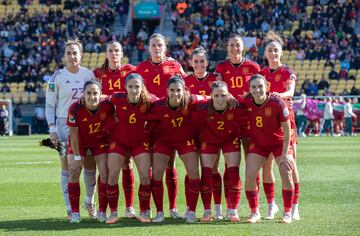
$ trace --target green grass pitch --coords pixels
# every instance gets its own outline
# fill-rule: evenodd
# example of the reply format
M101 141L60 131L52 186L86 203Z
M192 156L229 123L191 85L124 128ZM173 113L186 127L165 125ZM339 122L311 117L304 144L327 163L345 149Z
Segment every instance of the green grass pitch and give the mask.
M259 224L251 225L246 224L244 218L248 213L247 203L244 192L242 191L239 213L241 217L241 223L220 222L188 224L181 220L172 220L167 218L165 224L142 224L134 220L129 220L121 218L119 224L111 226L98 223L87 218L86 211L82 211L82 223L77 225L72 225L65 220L65 209L60 189L59 162L56 153L52 150L38 146L38 141L45 136L31 136L29 137L0 137L0 235L66 235L153 235L360 235L360 137L346 137L332 138L328 137L304 138L299 140L298 151L298 161L301 177L301 186L300 207L301 221L288 225L282 225L279 221L282 214L278 213L276 219L272 221L262 220ZM178 209L184 212L184 168L179 159L177 165L179 177ZM277 168L276 171L276 200L279 206L282 206L281 189ZM262 215L265 215L266 205L262 189L260 195L260 207ZM119 213L123 215L124 207L123 197L121 193L119 205ZM201 200L198 202L197 217L201 217L203 212ZM244 183L244 164L242 159L241 168L241 178ZM138 208L137 194L135 196L135 207ZM163 207L168 207L166 200ZM82 202L84 197L82 186ZM152 204L153 216L155 208Z

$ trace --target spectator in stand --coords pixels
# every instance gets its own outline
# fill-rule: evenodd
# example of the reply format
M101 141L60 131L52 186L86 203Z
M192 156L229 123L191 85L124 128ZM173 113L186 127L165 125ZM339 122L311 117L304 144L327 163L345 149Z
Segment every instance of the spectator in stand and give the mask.
M31 92L35 92L35 89L32 83L28 82L25 84L24 90L26 90L24 91L30 93Z
M339 78L339 75L335 70L333 66L332 66L331 70L328 75L329 79L332 80L339 80L340 76Z
M22 123L21 122L22 117L22 113L21 109L20 104L17 104L13 112L14 121L15 125L14 124L14 129L16 133L18 132L17 128L18 124Z
M350 95L350 93L345 87L344 90L339 94L342 96L346 96Z
M330 86L328 82L325 78L326 77L322 76L321 80L318 84L318 89L321 90L329 89L329 85Z
M10 88L8 84L7 83L3 83L1 88L0 91L0 92L5 93L10 92Z
M319 88L318 90L317 80L313 80L313 81L310 86L310 89L309 94L306 95L317 96L318 94L318 92Z
M339 78L342 80L347 80L348 76L348 72L346 68L342 68L339 73Z
M7 109L6 105L2 105L0 109L0 134L1 136L8 135L9 133L9 113Z

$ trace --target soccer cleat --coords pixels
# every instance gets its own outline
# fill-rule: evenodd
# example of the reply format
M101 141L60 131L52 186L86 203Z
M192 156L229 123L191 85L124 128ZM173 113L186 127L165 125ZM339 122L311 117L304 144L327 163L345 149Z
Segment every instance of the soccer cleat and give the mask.
M211 209L207 209L206 211L205 209L202 219L199 221L204 222L211 222L212 220L212 214Z
M232 222L240 222L240 219L238 215L238 211L234 209L229 209L229 220Z
M125 214L125 218L128 218L133 219L137 218L136 215L136 210L132 207L128 207L127 209L126 207Z
M107 219L107 217L106 212L104 212L98 211L97 216L97 218L98 222L102 223L106 223Z
M88 214L91 219L97 219L97 217L95 209L95 204L87 203L85 201L83 206L85 210L86 209L88 212Z
M292 223L292 217L290 212L286 213L284 213L283 216L282 220L281 218L281 223L288 224Z
M72 212L70 209L68 212L67 210L67 220L71 221L69 220L71 220L71 216Z
M246 220L247 223L256 223L260 222L261 216L259 211L255 212L254 212L250 214Z
M187 206L186 205L186 209L184 213L183 218L186 219L188 211L189 211L189 207Z
M178 219L182 218L180 214L176 208L172 208L174 209L170 209L169 213L170 217L174 219Z
M152 222L157 223L161 223L165 221L164 214L163 212L157 212L157 213L154 219L152 219Z
M229 221L230 219L230 209L226 209L226 211L225 220Z
M298 204L292 204L292 212L291 210L292 219L298 221L300 220L300 217L298 208Z
M117 211L112 211L114 212L111 212L110 216L106 222L106 224L116 224L118 222L118 218Z
M150 215L150 210L148 210L144 212L140 212L138 219L139 221L143 223L147 223L151 222Z
M223 220L222 208L220 204L216 204L218 205L215 205L215 214L214 219L217 220Z
M279 210L279 209L275 202L274 202L270 204L268 204L268 207L267 214L264 218L264 219L269 220L270 220L274 219L275 215Z
M189 211L185 219L186 223L195 223L196 221L196 215L194 211Z
M74 212L70 214L72 215L71 216L70 223L75 224L76 224L80 223L81 219L80 221L80 213L78 212Z

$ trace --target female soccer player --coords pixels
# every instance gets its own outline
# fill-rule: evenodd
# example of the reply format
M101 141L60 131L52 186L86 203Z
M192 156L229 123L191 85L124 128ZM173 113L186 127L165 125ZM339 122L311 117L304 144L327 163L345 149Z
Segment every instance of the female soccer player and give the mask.
M282 99L273 94L267 92L266 79L260 75L254 75L250 80L250 91L251 95L246 97L243 102L249 111L251 130L251 143L248 151L248 155L246 163L246 177L245 184L246 194L251 212L250 216L246 221L249 223L255 223L259 222L261 217L258 206L258 192L256 184L256 178L260 169L266 162L270 154L273 154L278 165L280 174L282 181L282 188L284 207L284 214L282 220L283 223L292 223L291 211L294 194L294 186L292 176L292 171L294 166L293 151L290 144L291 138L290 117L290 113L286 104Z
M67 124L70 130L69 155L68 159L69 171L69 182L68 186L69 196L72 211L70 223L80 223L79 205L80 191L79 179L87 150L90 150L97 165L100 174L99 193L99 212L98 219L102 221L104 220L103 216L106 216L107 200L106 188L107 178L107 138L109 129L108 124L114 122L108 122L113 119L114 111L114 106L107 100L100 102L101 90L101 85L99 81L95 80L86 81L83 88L84 94L84 100L85 104L81 104L76 102L71 105L68 113Z
M122 65L121 62L123 55L122 45L117 41L111 41L107 44L106 53L106 57L105 61L101 67L94 70L95 77L102 83L102 94L109 96L116 92L126 92L125 83L125 79L128 74L135 71L136 67L130 64ZM134 179L134 175L131 162L129 157L127 157L124 162L124 164L122 167L122 185L124 193L126 206L125 213L125 218L136 218L136 213L134 207L133 209L134 201L134 192L135 188Z
M279 36L272 31L269 31L264 40L265 44L265 56L268 62L269 66L262 68L262 75L267 79L267 89L275 95L283 99L287 105L290 113L291 135L291 144L293 147L295 161L296 159L296 142L297 144L295 117L292 107L292 100L295 89L296 76L293 70L281 63L282 48L283 42L280 36ZM274 200L274 186L275 180L273 172L273 158L271 155L263 169L263 185L268 204L268 211L265 219L273 219L278 209L278 208ZM293 178L295 189L295 194L292 209L292 216L294 220L300 220L298 209L299 185L299 175L296 162L294 162Z
M168 79L172 76L176 74L181 74L184 78L185 74L180 64L177 61L170 57L166 57L166 41L164 36L160 34L156 33L149 37L149 50L150 58L138 64L136 71L141 75L144 79L145 84L149 92L153 94L159 98L167 96L167 85ZM177 184L178 180L177 173L174 162L175 154L171 158L168 167L166 170L166 183L168 191L169 206L170 210L170 214L172 218L181 218L176 206Z
M192 94L199 94L205 96L209 96L211 92L211 86L213 82L217 80L217 76L212 73L207 71L208 64L209 64L206 50L201 46L199 46L191 53L190 58L190 63L193 68L194 72L186 77L184 79L187 87ZM221 203L222 185L222 180L221 175L218 168L218 163L217 161L213 168L212 177L212 191L214 199L215 209L215 219L219 220L223 218L222 213ZM199 127L203 121L198 124L194 124L194 128ZM185 185L188 181L187 175L185 178ZM210 197L210 203L211 201L211 195ZM203 196L203 194L200 195Z
M168 96L154 102L148 117L150 129L154 140L153 150L152 169L153 173L152 180L152 192L157 210L157 214L153 222L164 222L163 203L163 189L162 178L167 165L170 158L176 150L184 164L188 178L188 183L185 187L186 199L189 209L186 219L187 222L194 222L196 217L195 214L196 206L201 185L199 177L199 160L194 140L194 132L191 123L191 116L195 106L204 97L192 95L185 89L185 82L181 76L176 75L171 77L168 81Z
M68 40L65 44L65 68L56 71L49 80L46 93L46 117L50 132L50 138L54 145L57 146L59 141L63 142L68 145L69 130L66 124L68 109L72 103L76 101L82 96L84 83L94 77L94 75L91 70L85 68L80 65L83 52L82 44L76 39L74 40ZM86 188L86 197L84 206L87 208L90 217L96 217L96 213L94 209L94 190L96 182L96 167L92 157L90 157L85 159L84 166L84 181ZM68 190L69 174L66 156L60 158L62 171L61 172L61 186L67 210L67 213L69 220L71 215L71 208L69 200Z
M260 73L260 67L257 63L246 58L242 56L244 48L244 44L242 39L239 34L234 33L229 36L227 47L228 59L224 61L219 63L216 67L215 72L220 74L223 81L227 83L229 91L234 97L238 99L243 96L248 92L248 82L252 75ZM228 191L229 187L229 180L228 175L227 168L225 168L224 177L224 183L225 197L228 204L229 197ZM246 157L248 147L250 142L249 138L243 136L241 140L244 151ZM260 182L260 178L258 178L258 182Z
M150 222L150 207L151 187L150 178L151 156L149 148L149 138L147 134L144 130L146 120L151 101L155 99L150 96L144 84L143 79L139 74L131 73L126 78L125 86L127 92L118 92L113 94L110 98L111 103L115 106L118 121L112 133L110 144L108 162L108 197L111 214L110 219L106 222L110 224L116 223L118 219L117 214L117 208L119 195L118 180L120 168L128 155L132 156L136 164L140 178L140 184L138 194L140 205L140 213L138 219L142 222Z
M230 186L229 190L228 213L230 221L235 222L240 222L237 209L240 201L241 187L241 182L239 174L240 156L240 143L239 141L241 125L247 125L246 121L247 117L247 111L242 107L237 107L234 109L229 109L229 95L228 88L225 82L221 81L217 81L212 84L211 98L205 105L201 104L200 108L196 109L195 118L204 121L200 133L201 148L200 148L202 168L202 175L201 179L202 185L202 197L205 210L204 215L201 221L208 222L212 221L211 210L211 191L213 183L212 178L212 170L217 162L219 150L222 150L228 170Z

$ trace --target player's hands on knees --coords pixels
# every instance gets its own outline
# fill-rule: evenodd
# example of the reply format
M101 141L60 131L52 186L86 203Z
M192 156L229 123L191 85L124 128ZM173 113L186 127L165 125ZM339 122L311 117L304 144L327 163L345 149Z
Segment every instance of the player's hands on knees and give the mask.
M50 134L50 139L52 143L53 143L56 148L58 147L58 138L59 140L57 133L55 132L51 133Z

